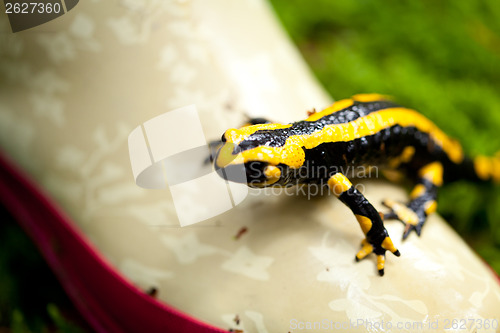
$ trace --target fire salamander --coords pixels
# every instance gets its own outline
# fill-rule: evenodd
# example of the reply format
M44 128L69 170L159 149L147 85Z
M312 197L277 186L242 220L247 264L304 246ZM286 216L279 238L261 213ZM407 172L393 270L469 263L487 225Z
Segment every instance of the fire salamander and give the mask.
M365 236L360 250L355 257L357 262L372 253L376 255L378 273L384 275L385 252L390 250L396 257L400 255L383 224L383 219L397 219L405 224L404 239L414 230L419 236L428 215L436 211L437 190L444 184L460 179L500 182L500 159L481 156L471 159L465 157L461 145L449 137L428 119L416 111L399 106L385 96L376 94L360 94L337 102L320 112L311 112L307 119L289 124L272 123L262 119L254 119L250 124L239 129L229 129L223 135L215 159L215 170L226 180L246 183L251 187L284 186L295 184L325 184L354 214ZM414 180L416 184L410 195L410 203L404 204L388 199L382 202L390 211L384 214L378 212L368 200L356 189L342 172L347 166L377 166L383 170L403 172ZM243 168L246 177L238 177L237 168Z

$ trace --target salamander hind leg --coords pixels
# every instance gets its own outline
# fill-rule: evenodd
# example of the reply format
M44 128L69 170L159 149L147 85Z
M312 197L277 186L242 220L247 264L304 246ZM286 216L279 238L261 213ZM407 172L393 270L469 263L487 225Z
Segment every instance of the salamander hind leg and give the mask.
M361 244L362 248L356 255L355 259L358 261L368 256L369 254L374 253L377 258L377 268L380 276L384 275L385 259L385 252L389 251L398 257L400 254L396 247L395 247L384 226L381 216L373 206L358 190L354 188L349 180L342 173L337 173L328 179L328 185L331 190L343 203L349 207L354 214L365 236Z
M443 184L443 167L441 163L437 162L433 162L421 168L418 173L420 179L410 194L410 202L405 204L388 199L384 200L383 204L390 209L389 213L384 214L384 219L395 219L399 220L405 224L405 228L402 239L406 239L413 230L420 236L422 228L425 223L427 216L436 211L437 205L436 201L438 188Z

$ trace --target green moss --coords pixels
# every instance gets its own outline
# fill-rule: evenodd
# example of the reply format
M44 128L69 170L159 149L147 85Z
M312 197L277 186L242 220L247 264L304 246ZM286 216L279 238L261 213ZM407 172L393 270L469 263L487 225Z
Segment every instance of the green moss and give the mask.
M85 331L64 317L60 312L57 306L51 303L47 305L47 312L57 328L57 330L61 332L72 333L82 333Z

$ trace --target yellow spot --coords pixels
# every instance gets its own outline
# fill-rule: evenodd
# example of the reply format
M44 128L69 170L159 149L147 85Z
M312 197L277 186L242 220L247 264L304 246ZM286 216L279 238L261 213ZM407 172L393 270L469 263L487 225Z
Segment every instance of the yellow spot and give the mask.
M278 167L270 165L268 166L266 166L264 170L264 174L268 180L269 181L273 181L273 183L277 181L281 176L281 171Z
M417 225L419 221L418 216L416 213L405 205L399 203L389 199L385 200L384 199L384 204L394 211L394 212L398 217L400 220L406 224Z
M222 167L229 165L235 165L242 164L249 161L257 161L266 162L272 165L277 165L281 163L288 165L291 168L298 168L303 165L305 158L305 152L299 145L287 144L283 147L275 147L261 146L241 152L236 155L233 154L234 144L228 142L223 145L219 152L216 162L217 166Z
M432 201L427 201L424 206L425 212L428 216L429 215L433 213L437 210L437 202L434 200L430 200Z
M366 235L371 228L372 226L372 221L367 217L360 215L355 214L355 216L358 222L359 223L364 234Z
M241 154L235 155L232 153L234 148L234 144L230 143L226 143L224 144L223 144L218 153L215 163L218 167L222 168L231 164L236 165L240 165L244 163L244 158Z
M271 166L266 166L266 167L263 172L267 179L266 181L258 183L253 182L249 185L252 187L263 187L271 185L275 183L279 180L281 175L281 171L278 167L269 165Z
M415 148L412 146L408 146L406 147L405 147L400 156L397 157L393 159L389 162L389 167L393 168L397 168L400 164L409 162L411 160L415 153Z
M371 102L385 100L389 100L393 99L389 96L380 94L372 93L370 94L357 94L353 96L352 97L353 100L361 102Z
M352 187L352 184L347 177L340 173L337 173L331 177L328 181L328 185L331 191L337 196L339 196L344 192L348 190Z
M377 255L377 268L379 271L384 269L385 265L385 256L383 255Z
M382 172L385 178L392 182L400 182L404 177L403 173L397 170L387 169L383 170L382 171Z
M493 173L493 169L494 167L492 161L492 159L484 156L479 156L474 159L474 165L475 171L478 177L483 180L489 180Z
M443 183L443 167L441 163L439 162L433 162L429 164L428 164L420 169L419 171L419 175L420 177L428 180L438 187L442 185Z
M392 241L390 237L386 237L382 243L382 248L383 248L393 253L397 251L397 250Z
M366 239L365 238L362 242L362 248L356 255L357 259L361 260L371 253L373 252L373 246L366 241Z
M296 169L303 165L305 158L305 153L303 149L298 145L292 143L288 144L282 147L274 147L262 146L239 153L242 155L245 162L250 161L259 161L266 162L273 165L277 165L281 163L288 165L291 168Z
M402 162L405 163L409 162L411 160L415 153L415 148L412 146L407 146L403 151L400 157Z
M410 197L411 199L415 199L419 197L425 193L426 191L426 189L424 185L422 184L417 184L413 189L411 193L410 192Z

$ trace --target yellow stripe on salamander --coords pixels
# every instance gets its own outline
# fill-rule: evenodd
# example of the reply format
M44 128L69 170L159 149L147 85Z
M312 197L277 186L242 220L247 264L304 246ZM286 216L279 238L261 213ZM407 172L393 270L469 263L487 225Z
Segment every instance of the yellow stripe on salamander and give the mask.
M352 96L352 99L359 102L369 102L384 101L388 101L392 100L391 96L373 93L369 93L367 94L357 94Z
M375 134L384 129L397 125L404 127L415 127L422 132L428 133L431 137L448 155L451 160L456 163L460 163L464 158L462 148L458 142L450 138L428 119L419 113L413 110L399 107L380 110L359 118L351 122L326 126L321 130L309 135L302 135L288 138L286 144L302 144L305 148L310 149L315 147L322 143L345 141L350 141L359 138Z
M290 136L282 147L261 146L242 152L240 158L229 158L225 160L232 160L231 164L236 164L242 161L250 161L254 160L266 162L275 165L283 163L294 169L301 167L306 159L302 148L311 149L323 143L340 142L348 142L363 137L375 134L387 128L397 125L404 127L416 127L419 131L427 133L445 152L454 163L460 163L464 157L462 148L458 142L450 138L428 119L414 110L398 107L380 110L363 117L358 118L352 122L325 126L323 129L307 135L300 135ZM247 128L242 128L243 133L233 134L238 141L248 133ZM276 125L276 128L285 128L292 125ZM323 112L312 115L309 119Z
M227 140L235 144L238 144L246 139L251 135L260 130L271 130L288 128L292 126L292 124L259 124L255 125L251 125L243 127L239 129L228 129L224 134Z

